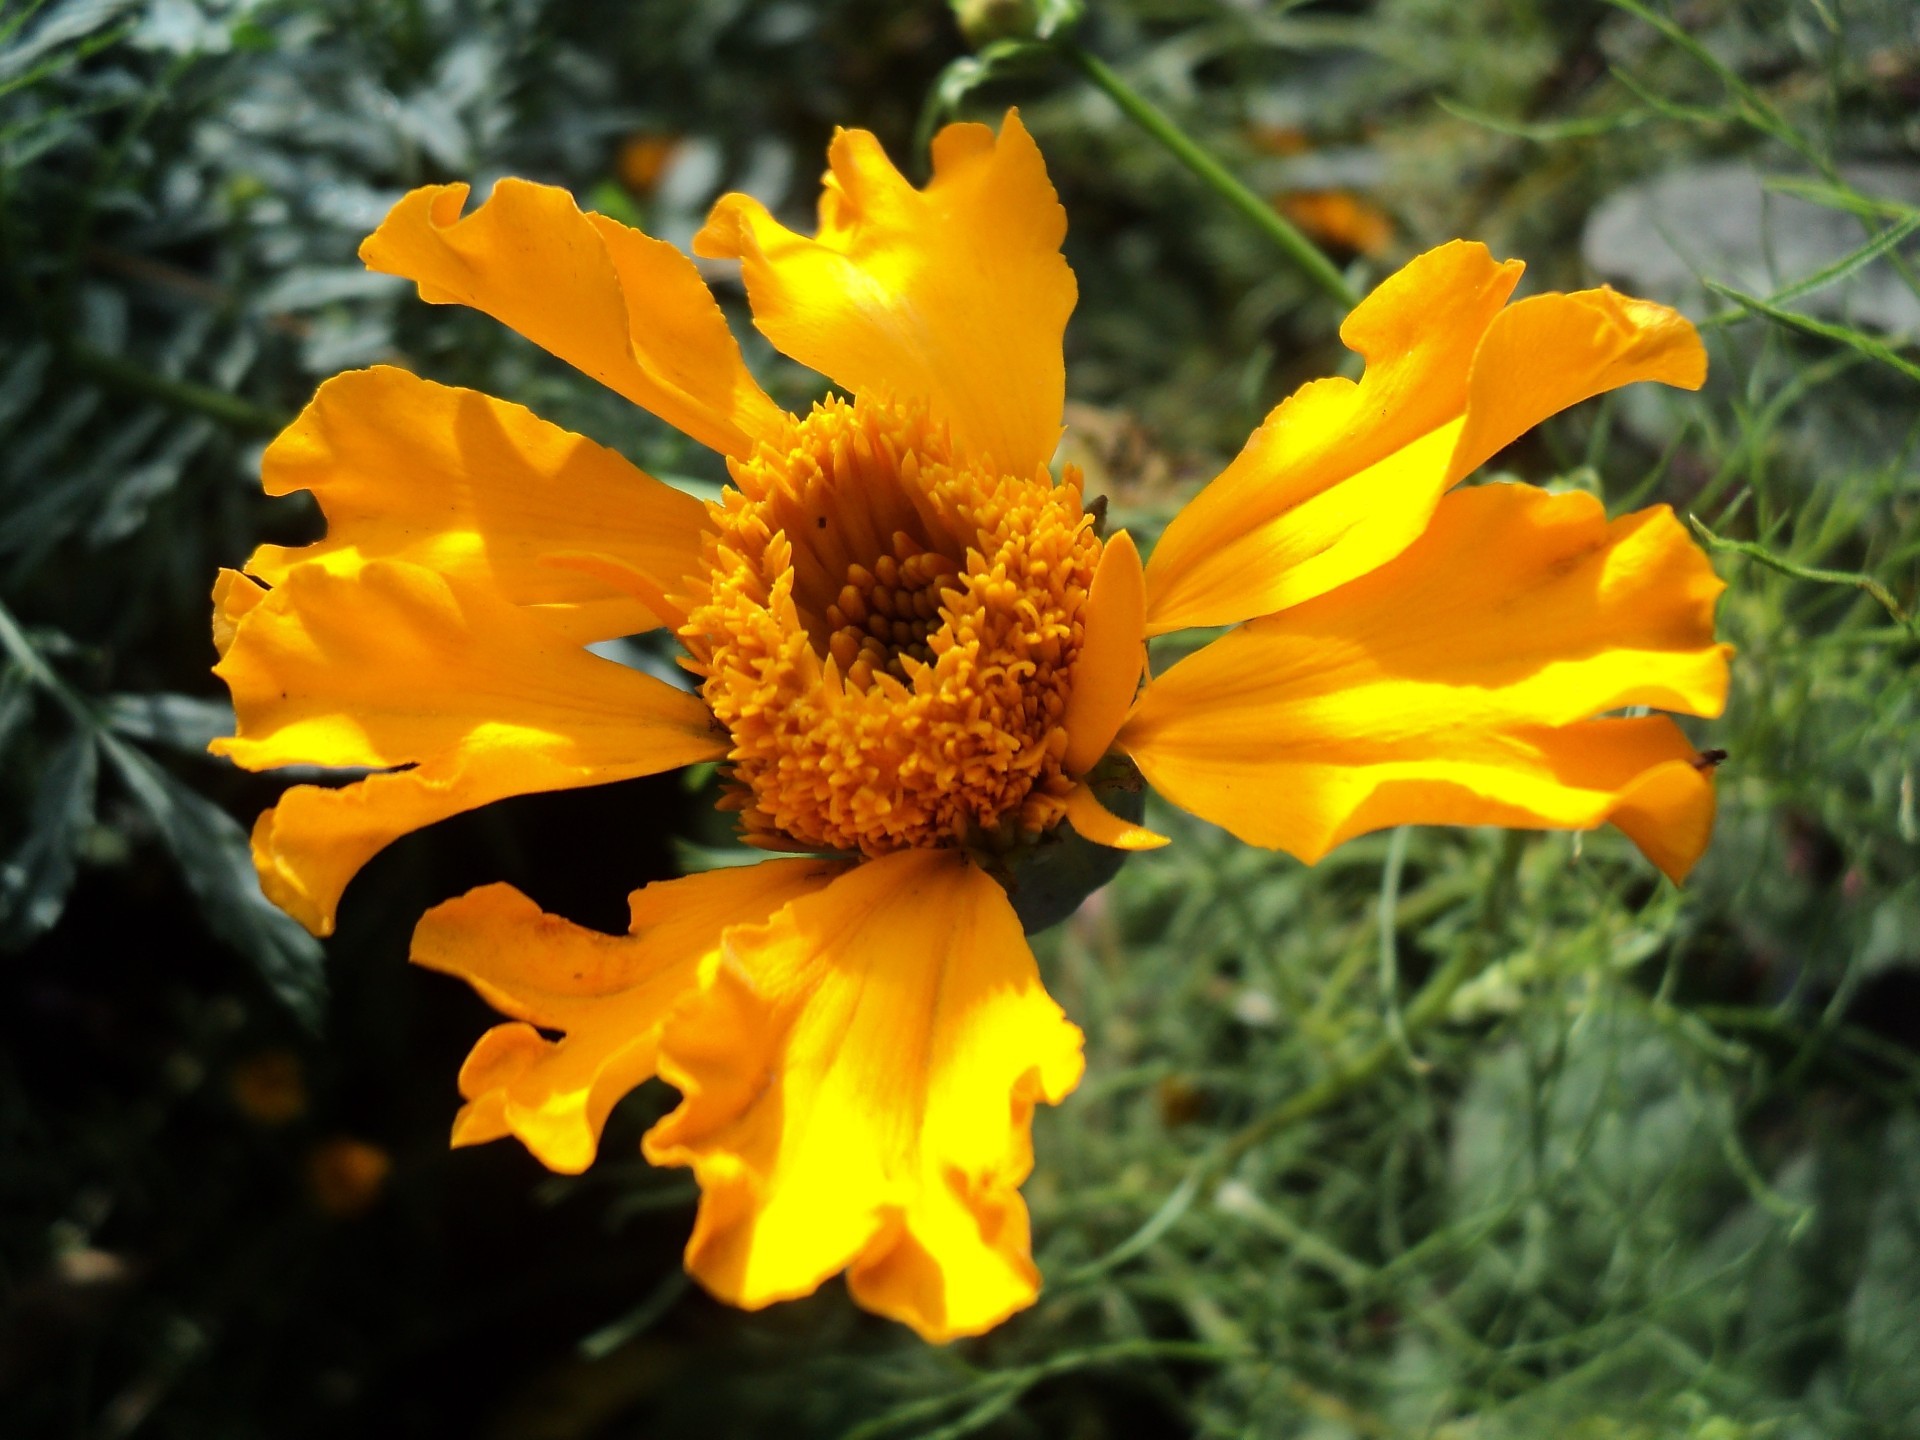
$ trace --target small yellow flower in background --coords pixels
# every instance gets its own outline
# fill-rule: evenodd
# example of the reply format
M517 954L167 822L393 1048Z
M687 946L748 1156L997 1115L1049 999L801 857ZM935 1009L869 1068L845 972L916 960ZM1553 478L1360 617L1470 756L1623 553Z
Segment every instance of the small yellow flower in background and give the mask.
M653 884L633 894L630 934L582 930L498 884L435 907L415 931L413 960L465 979L510 1020L483 1035L462 1070L455 1145L513 1135L556 1171L585 1169L616 1100L656 1074L683 1096L644 1141L651 1161L692 1167L703 1191L686 1264L715 1295L749 1308L808 1293L842 1270L856 1301L937 1341L988 1329L1037 1295L1024 1202L1033 1105L1059 1102L1080 1080L1082 1036L1048 996L1003 884L1004 859L1068 824L1092 841L1138 849L1161 840L1104 809L1086 777L1110 750L1125 752L1165 797L1245 838L1313 860L1348 836L1406 822L1623 829L1676 880L1705 848L1713 818L1712 780L1668 718L1594 718L1629 706L1718 714L1727 660L1712 638L1713 572L1664 507L1609 522L1593 499L1504 484L1447 493L1489 456L1562 407L1636 379L1698 386L1705 358L1693 329L1669 310L1601 291L1506 302L1521 269L1462 242L1426 254L1380 286L1342 328L1366 374L1304 386L1167 530L1145 571L1126 533L1099 539L1072 469L1050 474L1064 406L1062 334L1077 291L1060 249L1066 222L1033 141L1011 113L1001 130L954 124L935 139L933 180L916 191L863 131L835 137L815 237L790 232L747 196L722 198L694 247L740 263L757 327L848 395L789 416L756 384L690 259L545 187L507 179L470 215L463 184L410 193L362 248L369 266L415 280L424 300L478 307L724 455L733 484L705 506L512 404L382 367L335 377L265 455L268 491L312 490L330 520L326 539L296 550L265 546L217 586L215 630L239 731L215 747L251 769L311 763L379 770L340 788L293 786L255 828L255 857L268 895L322 935L352 874L396 836L492 800L721 760L748 840L803 855ZM668 625L702 684L697 697L592 654L586 644ZM1142 687L1146 637L1186 626L1238 626Z

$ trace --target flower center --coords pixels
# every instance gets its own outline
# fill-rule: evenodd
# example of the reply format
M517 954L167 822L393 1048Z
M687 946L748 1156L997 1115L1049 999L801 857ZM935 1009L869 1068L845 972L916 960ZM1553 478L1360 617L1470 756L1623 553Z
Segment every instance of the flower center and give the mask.
M863 398L851 404L834 397L793 424L781 447L763 444L747 462L729 462L734 483L712 507L705 587L687 599L683 638L711 710L732 732L732 797L750 842L769 847L886 852L913 847L1012 842L1058 823L1071 783L1059 766L1067 741L1062 723L1089 585L1102 546L1082 508L1077 472L1057 485L1043 467L1023 478L966 465L921 412Z

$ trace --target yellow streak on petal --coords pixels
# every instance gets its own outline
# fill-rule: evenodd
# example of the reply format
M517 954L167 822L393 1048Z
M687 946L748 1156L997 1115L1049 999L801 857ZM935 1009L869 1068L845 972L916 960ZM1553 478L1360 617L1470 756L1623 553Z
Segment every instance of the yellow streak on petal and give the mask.
M1145 662L1144 620L1146 596L1141 560L1130 536L1123 529L1107 539L1089 591L1084 638L1075 667L1064 722L1069 741L1061 766L1069 776L1079 776L1091 769L1108 750L1133 700Z
M656 1164L692 1165L704 1193L686 1258L690 1271L719 1298L750 1308L805 1294L845 1267L855 1301L939 1341L981 1332L1034 1300L1039 1278L1029 1254L1028 1217L1017 1188L1032 1168L1030 1121L1035 1102L1058 1103L1080 1080L1081 1035L1046 994L1017 919L1001 888L954 852L907 851L864 863L822 891L792 903L764 925L729 930L723 954L704 966L701 993L678 1010L660 1035L659 1071L686 1096L647 1136L644 1150Z
M1482 244L1458 241L1427 251L1381 283L1350 315L1340 329L1343 342L1367 360L1360 382L1332 379L1313 381L1273 410L1232 464L1175 517L1158 543L1147 569L1149 633L1234 622L1277 609L1272 596L1289 569L1345 538L1352 526L1338 526L1328 538L1324 521L1298 536L1284 522L1289 511L1349 478L1390 460L1398 452L1459 417L1465 410L1473 350L1519 280L1521 265L1495 262ZM1445 487L1430 483L1434 500Z
M541 556L541 564L552 569L567 570L593 576L628 594L664 623L677 627L686 622L685 609L668 594L668 588L656 576L617 557L603 553L586 551L563 551Z

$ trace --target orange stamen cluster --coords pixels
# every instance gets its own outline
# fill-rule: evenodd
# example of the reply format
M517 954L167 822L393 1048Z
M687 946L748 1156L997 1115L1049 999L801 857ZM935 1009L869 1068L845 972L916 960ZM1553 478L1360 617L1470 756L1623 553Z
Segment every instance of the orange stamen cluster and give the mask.
M708 704L732 734L731 773L748 840L762 846L885 853L903 848L1011 841L1057 824L1072 785L1060 768L1067 738L1062 725L1089 584L1102 547L1082 509L1077 473L1058 486L1043 468L1024 478L958 462L945 433L916 411L865 398L851 404L835 398L794 423L782 446L764 445L746 462L730 462L734 483L712 507L705 590L686 599L683 637Z

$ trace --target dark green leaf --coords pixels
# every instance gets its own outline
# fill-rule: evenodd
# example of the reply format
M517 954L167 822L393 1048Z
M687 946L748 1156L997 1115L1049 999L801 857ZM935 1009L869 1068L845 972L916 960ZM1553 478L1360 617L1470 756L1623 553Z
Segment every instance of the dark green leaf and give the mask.
M106 741L109 759L176 859L210 929L253 961L263 980L302 1023L317 1029L323 1012L326 991L323 950L317 940L263 896L253 866L246 832L230 815L175 780L139 752L116 740Z
M230 701L169 693L143 694L122 694L109 697L103 707L103 717L117 734L142 742L159 744L194 754L204 754L213 738L234 733L234 714Z
M45 765L29 814L27 834L0 870L0 947L16 949L34 939L58 922L75 877L77 851L93 818L98 764L94 736L83 731L72 734Z

